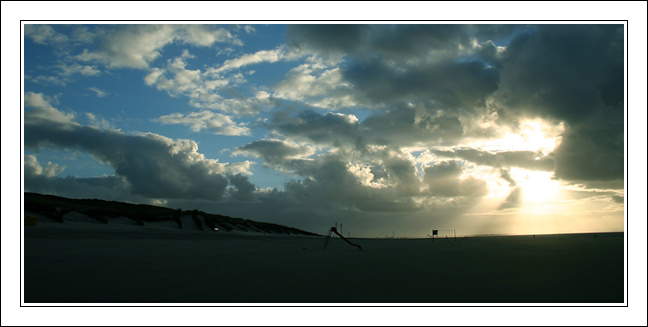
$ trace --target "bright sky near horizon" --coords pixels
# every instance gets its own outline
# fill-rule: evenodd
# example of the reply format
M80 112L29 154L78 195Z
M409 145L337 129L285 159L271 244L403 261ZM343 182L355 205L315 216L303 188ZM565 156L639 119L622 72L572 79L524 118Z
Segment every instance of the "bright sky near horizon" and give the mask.
M517 233L523 234L624 231L625 24L608 22L599 24L349 24L257 24L253 25L149 24L24 24L24 112L24 190L76 198L97 198L204 211L283 224L323 234L337 222L352 236L425 236L433 229L456 229L459 234Z

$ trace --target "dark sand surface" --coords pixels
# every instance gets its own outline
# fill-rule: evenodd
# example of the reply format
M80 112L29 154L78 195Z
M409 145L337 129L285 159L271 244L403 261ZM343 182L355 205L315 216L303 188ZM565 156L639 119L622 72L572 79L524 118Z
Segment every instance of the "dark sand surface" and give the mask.
M83 223L28 226L24 232L24 304L45 303L259 303L304 304L308 303L353 304L412 303L416 305L442 303L522 303L527 304L624 303L624 233L545 236L498 236L439 239L353 239L364 248L359 250L340 239L331 239L326 250L323 237L273 236L198 232L125 226L102 227Z

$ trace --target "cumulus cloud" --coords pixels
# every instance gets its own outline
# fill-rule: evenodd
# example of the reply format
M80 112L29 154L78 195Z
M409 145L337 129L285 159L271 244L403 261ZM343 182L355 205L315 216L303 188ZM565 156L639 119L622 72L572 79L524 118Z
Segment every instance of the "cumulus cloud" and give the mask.
M304 162L306 157L310 156L314 152L311 148L280 140L259 140L236 149L231 153L234 155L250 155L262 158L264 163L281 171L292 172L296 170L296 167Z
M478 106L484 106L486 96L497 89L498 71L485 65L480 61L437 63L426 66L406 67L393 67L382 61L373 60L368 62L360 62L350 66L343 73L346 81L354 85L358 102L373 106L387 106L405 102L434 102L436 108L451 108L468 110Z
M430 194L445 197L462 196L479 197L487 195L489 191L486 182L473 176L469 176L461 180L462 173L464 172L458 161L442 161L424 169L425 174L423 182L427 184Z
M274 113L267 127L287 137L303 141L308 141L317 144L339 146L349 143L353 145L360 136L358 118L351 114L349 115L331 112L322 114L312 110L304 110L294 114L290 111L278 111Z
M79 125L75 121L75 113L64 113L56 109L49 103L55 100L40 93L26 92L24 95L24 104L26 108L33 108L32 110L25 112L25 125L43 125L47 123L54 125L60 128L71 128Z
M387 109L361 123L371 131L383 131L385 139L405 146L408 140L433 140L437 137L456 142L469 132L477 136L500 127L517 127L524 119L539 118L553 124L565 123L562 142L555 150L552 157L538 161L525 159L527 153L503 154L514 165L522 165L532 169L555 170L556 177L568 181L623 178L623 25L538 25L532 26L454 25L425 25L291 25L288 29L288 45L293 48L324 56L335 55L345 60L344 64L321 71L335 72L336 85L348 85L352 92L339 92L333 88L326 89L327 84L314 68L305 66L290 73L277 89L278 96L313 103L323 90L337 97L341 107L355 105ZM446 135L422 134L413 122L427 122L441 109L446 120L427 125L452 133ZM492 40L513 36L506 45L496 45ZM406 104L424 107L415 111Z
M304 101L309 104L318 107L334 109L349 107L356 105L353 99L351 83L343 80L342 74L340 68L326 69L326 66L320 63L306 63L292 69L284 80L279 83L275 88L275 97L295 101Z
M67 61L58 68L57 80L40 75L31 79L65 83L64 76L100 76L98 63L114 68L146 69L144 83L173 97L185 97L196 112L169 113L154 119L163 124L182 124L193 131L225 135L266 135L231 150L233 156L250 156L291 179L280 189L258 190L250 180L252 162L223 164L203 157L193 141L167 138L153 133L125 134L89 115L90 126L79 125L75 112L63 112L52 107L55 100L36 93L25 93L25 146L30 149L48 147L83 150L116 170L115 176L102 179L68 179L65 188L81 190L90 185L109 185L105 189L124 189L134 195L151 198L164 197L175 203L230 199L233 208L250 213L259 208L292 216L308 212L321 218L331 213L363 219L363 214L407 212L424 220L429 212L456 217L494 191L502 198L500 211L522 205L523 189L511 174L512 167L543 172L562 182L594 188L623 188L624 160L623 83L624 43L623 25L478 25L450 24L312 25L288 25L286 44L239 55L233 47L214 49L216 56L226 55L228 60L196 67L192 51L159 63L163 48L170 43L206 47L221 42L229 46L241 44L231 33L218 27L173 25L124 26L94 30L74 39L98 42L99 48L87 50L77 57L84 65ZM29 185L61 183L60 167L37 164L36 157L25 159L25 170L29 169ZM39 44L71 43L48 27L31 27L27 35ZM273 65L286 73L272 85L257 85L253 65L263 70ZM623 198L613 192L605 194L614 203L622 203ZM237 120L242 116L257 118L255 122L243 123ZM241 32L254 33L253 28L239 26ZM530 122L541 122L536 127L526 130Z
M417 145L437 145L454 144L463 134L463 127L458 117L441 110L432 111L421 105L417 106L408 106L399 106L375 115L369 117L361 123L362 126L367 135L375 139L377 143L390 143L405 147Z
M556 177L570 181L587 181L623 179L624 141L623 83L624 48L623 25L542 25L533 31L522 35L512 40L506 52L506 58L502 66L499 87L490 99L490 105L497 109L503 119L522 116L539 117L550 120L564 121L567 125L561 143L555 151Z
M498 73L483 61L468 57L477 51L479 44L468 25L432 25L291 25L288 29L288 44L295 48L325 55L333 53L346 57L348 61L338 73L343 75L342 81L353 86L353 98L346 100L351 104L359 103L366 106L386 106L405 101L416 102L434 100L445 106L474 106L476 102L483 102L483 98L496 89ZM467 57L465 61L456 61L457 57Z
M35 155L26 155L24 159L24 164L25 172L29 175L39 175L51 178L59 174L65 170L65 166L61 167L57 164L55 164L48 162L46 166L42 167L38 161Z
M59 33L55 31L53 27L49 25L33 24L24 24L24 32L25 36L29 37L36 43L40 44L63 43L68 42L69 38L64 34Z
M240 44L240 41L224 28L216 28L206 25L154 25L128 25L100 31L100 44L98 50L91 50L85 49L77 58L83 61L96 61L107 65L112 68L126 68L145 69L149 68L149 64L160 56L160 52L163 47L173 42L179 42L197 46L210 46L216 42L228 42Z
M85 76L96 76L100 74L100 71L93 65L83 65L76 63L71 64L73 65L68 65L64 63L58 65L61 76L70 76L78 74Z
M35 108L25 113L25 148L33 150L44 148L70 149L87 152L100 162L115 169L114 178L93 181L115 183L122 181L119 187L128 189L133 195L150 198L181 198L219 200L223 199L229 182L226 175L248 172L249 162L230 165L213 159L207 159L203 154L199 153L197 144L189 140L174 140L152 133L142 133L128 134L115 130L100 130L94 127L80 125L73 120L73 116L64 114L54 108L39 94L30 93L25 96L25 106ZM33 158L27 158L25 164L30 166L31 175L44 175L35 167ZM240 181L236 189L242 189ZM29 184L25 186L31 188L36 184Z
M253 202L257 200L255 193L256 189L255 185L250 182L248 176L239 173L239 174L234 175L229 178L230 184L234 187L230 189L230 198L235 201L246 202Z
M250 115L258 113L266 108L273 101L270 97L258 92L256 97L246 97L237 93L232 87L245 81L244 77L240 74L224 76L211 74L208 69L205 73L199 69L187 69L187 60L195 57L185 49L181 56L168 61L165 68L152 68L144 78L145 83L150 86L155 86L158 90L165 91L172 97L184 96L189 98L189 102L193 107L201 109L212 109L227 113L232 113L242 115ZM230 98L225 97L220 93L228 93Z
M180 124L188 126L195 132L200 132L201 130L205 130L215 134L235 136L249 135L251 130L242 123L237 123L229 116L209 111L201 111L199 112L193 112L185 115L178 113L162 116L156 119L164 124Z

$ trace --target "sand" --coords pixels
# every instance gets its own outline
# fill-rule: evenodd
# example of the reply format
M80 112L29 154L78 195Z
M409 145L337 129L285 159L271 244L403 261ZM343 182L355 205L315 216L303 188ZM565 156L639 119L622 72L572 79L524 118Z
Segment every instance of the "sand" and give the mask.
M305 305L310 304L332 305L397 304L430 305L441 304L595 304L606 303L621 304L625 301L624 272L624 233L545 236L500 236L436 239L352 239L363 247L361 251L339 239L332 239L324 250L325 239L320 237L290 236L182 230L163 224L156 226L134 226L125 221L107 225L94 223L79 218L62 223L42 220L34 227L24 227L24 304L81 303L132 304L143 303L255 304Z

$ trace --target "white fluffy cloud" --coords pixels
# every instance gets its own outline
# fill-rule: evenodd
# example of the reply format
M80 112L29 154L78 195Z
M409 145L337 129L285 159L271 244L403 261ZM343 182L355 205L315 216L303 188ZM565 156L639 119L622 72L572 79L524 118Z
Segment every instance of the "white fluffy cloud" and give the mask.
M66 35L56 32L53 27L49 25L33 24L24 24L24 34L29 37L35 42L39 44L62 43L68 42L70 40Z
M208 111L201 111L199 112L194 112L184 115L178 113L159 117L157 120L165 124L182 124L190 127L192 131L197 132L204 130L216 134L235 136L250 135L250 129L243 124L234 122L231 117L221 114Z
M75 113L64 113L53 107L50 103L53 99L49 98L41 93L27 92L24 95L24 104L26 108L33 108L33 109L25 112L25 125L34 124L42 124L46 122L64 127L69 126L79 126L75 121Z
M77 58L83 61L96 61L107 65L113 68L128 68L145 69L149 68L149 64L160 56L160 52L163 47L173 42L179 42L199 46L210 46L216 42L227 42L240 44L240 40L236 39L230 32L222 28L215 28L205 25L134 25L120 26L112 30L99 31L100 45L97 50L85 50Z
M326 66L320 63L306 63L292 69L288 74L286 78L275 87L275 97L295 101L303 101L308 104L318 107L336 109L352 107L358 104L353 100L351 84L343 79L340 68L336 68L326 69Z
M194 57L186 49L181 56L168 61L165 68L152 68L144 78L146 85L154 86L159 90L165 91L171 96L176 97L183 96L188 98L191 106L200 109L210 109L232 114L243 115L249 115L256 114L265 109L271 100L268 96L264 96L267 92L259 91L255 97L243 97L227 98L221 95L221 91L231 91L231 87L245 81L241 74L237 74L225 76L216 75L208 71L204 72L199 69L187 69L187 60Z
M283 49L279 48L274 50L261 50L257 52L250 54L245 54L237 58L226 60L220 67L211 69L208 71L212 74L218 74L243 67L249 65L254 64L258 64L264 62L272 63L276 62L280 60L284 57L284 53Z

